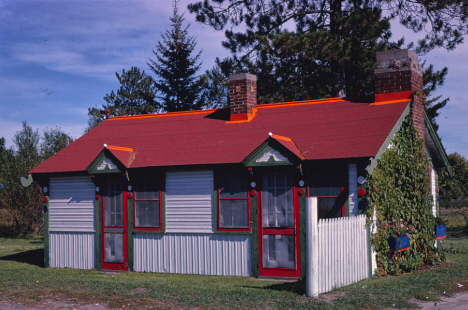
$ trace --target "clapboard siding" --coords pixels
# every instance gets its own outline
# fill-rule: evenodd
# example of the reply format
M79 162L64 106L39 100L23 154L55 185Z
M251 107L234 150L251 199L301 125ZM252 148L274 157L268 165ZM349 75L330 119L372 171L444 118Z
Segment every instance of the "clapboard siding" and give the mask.
M95 232L95 227L94 219L95 217L94 200L95 189L94 185L89 177L60 177L50 179L49 187L50 192L49 213L49 231L78 232Z
M171 233L177 232L180 233L210 233L214 232L213 192L214 188L212 171L186 171L182 172L168 172L166 175L166 232Z
M50 232L50 266L52 267L82 269L90 269L94 268L95 254L95 233L80 233L54 232Z
M136 234L134 237L134 271L143 272L174 273L185 274L219 275L228 276L251 276L251 236L245 235L225 235L203 234L170 234L162 235Z
M357 172L357 165L354 163L350 163L348 167L349 200L349 214L350 216L354 216L358 215L358 195L357 190L358 192L357 177L358 179Z

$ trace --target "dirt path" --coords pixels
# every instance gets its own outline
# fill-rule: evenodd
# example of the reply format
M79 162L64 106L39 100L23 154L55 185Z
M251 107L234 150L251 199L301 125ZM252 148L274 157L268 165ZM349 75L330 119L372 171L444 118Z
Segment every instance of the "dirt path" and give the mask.
M442 300L435 302L422 302L418 301L417 304L421 306L423 310L443 309L452 310L468 310L468 292L456 293L450 297L444 297L439 298Z
M42 304L29 304L17 303L13 304L1 301L0 302L0 310L43 310L47 309L56 310L60 309L67 310L118 310L115 308L109 308L103 304L97 304L81 305L59 302L50 301ZM468 310L468 292L460 292L448 297L447 296L441 297L441 301L433 302L411 301L413 302L423 308L419 309L426 310ZM143 307L140 309L150 309L147 307ZM118 309L121 310L126 308L123 307Z
M58 309L69 310L67 309L80 310L117 310L114 308L109 308L105 305L98 304L82 305L72 304L61 302L50 301L46 303L38 304L32 305L34 304L25 304L21 303L13 304L0 301L0 310L33 310ZM125 309L126 308L121 308L118 310Z

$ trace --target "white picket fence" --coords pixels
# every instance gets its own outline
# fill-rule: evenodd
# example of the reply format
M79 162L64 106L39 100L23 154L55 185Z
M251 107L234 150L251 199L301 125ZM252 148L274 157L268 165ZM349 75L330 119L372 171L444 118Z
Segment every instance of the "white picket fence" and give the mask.
M343 218L323 219L317 222L316 203L316 199L312 198L307 198L312 200L308 203L307 230L307 260L308 266L306 284L307 294L314 297L337 288L351 284L370 277L369 258L369 250L368 231L366 227L366 216L362 215Z

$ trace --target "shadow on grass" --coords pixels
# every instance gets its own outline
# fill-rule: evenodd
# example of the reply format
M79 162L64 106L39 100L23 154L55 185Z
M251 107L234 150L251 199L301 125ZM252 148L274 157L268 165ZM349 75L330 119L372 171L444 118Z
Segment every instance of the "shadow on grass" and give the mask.
M44 262L44 249L38 249L34 250L31 250L10 255L1 257L0 258L1 261L14 261L22 263L25 263L38 266L39 267L45 267Z
M448 237L457 238L459 238L468 237L468 226L466 227L447 228L447 233Z
M277 284L275 284L267 286L254 285L246 286L246 288L250 288L263 290L267 290L284 291L291 292L298 295L302 296L302 295L306 294L305 281L306 280L299 280L301 281L291 282L285 282Z

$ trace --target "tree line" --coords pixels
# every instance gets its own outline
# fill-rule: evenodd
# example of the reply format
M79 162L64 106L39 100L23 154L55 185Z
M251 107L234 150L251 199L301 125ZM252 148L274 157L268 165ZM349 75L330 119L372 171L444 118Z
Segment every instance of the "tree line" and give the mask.
M438 47L452 50L462 43L467 32L468 5L460 0L437 2L417 0L412 1L336 0L254 0L248 1L226 0L206 0L190 4L187 9L196 16L196 20L216 30L224 31L226 40L221 43L232 55L222 60L217 57L213 68L197 75L201 64L199 60L201 52L195 53L196 40L188 32L189 26L183 27L184 16L178 12L178 0L174 0L170 27L161 37L153 51L155 58L146 61L155 78L136 67L115 74L121 85L116 93L112 92L104 97L106 103L100 108L89 108L89 124L91 128L104 119L108 109L112 115L140 114L222 107L229 105L228 78L230 74L246 72L254 74L258 77L258 103L261 104L342 96L371 95L374 87L373 78L376 52L390 49L411 48L421 56ZM443 84L448 71L446 67L436 71L432 64L424 64L424 95L427 112L436 131L438 127L435 118L450 99L431 96L435 89ZM423 34L418 42L405 43L404 37L393 40L390 21L399 21L411 32Z
M107 110L114 116L180 111L229 106L228 78L230 74L246 72L258 76L258 104L343 96L373 95L373 74L377 51L410 47L421 56L436 48L451 50L462 44L468 28L468 4L462 0L439 1L333 0L206 0L193 3L188 6L189 13L195 14L197 21L226 34L222 44L232 55L224 59L217 58L211 69L199 75L201 52L196 52L196 39L188 33L189 25L184 27L184 14L179 13L178 0L173 0L173 13L170 18L171 26L162 34L153 51L153 58L148 58L147 64L154 77L135 66L116 74L121 88L104 96L105 103L99 108L88 108L88 131L106 118ZM0 192L0 211L9 210L1 216L0 233L17 234L41 230L42 216L41 193L37 184L23 189L19 183L20 177L27 176L29 170L61 149L66 138L73 140L58 128L45 130L42 137L25 122L23 128L14 138L15 149L6 147L4 138L0 139L0 182L4 187ZM448 72L446 67L436 71L433 65L424 63L423 89L426 111L435 129L439 129L435 119L450 98L433 97L434 90L443 85ZM442 171L441 178L441 198L446 197L451 201L464 201L468 194L465 177L466 159L452 153L448 159L454 161L455 181L450 181ZM418 42L405 42L404 37L393 40L390 21L399 21L411 32L423 34Z
M28 176L30 170L65 147L67 143L73 142L73 138L62 131L60 127L52 128L46 128L41 136L37 128L35 131L27 122L23 122L21 130L15 133L13 140L14 146L8 148L4 137L0 138L0 183L3 187L0 191L0 235L13 236L20 235L24 235L31 232L41 233L43 229L42 198L43 194L38 184L34 183L25 188L20 183L20 178Z

